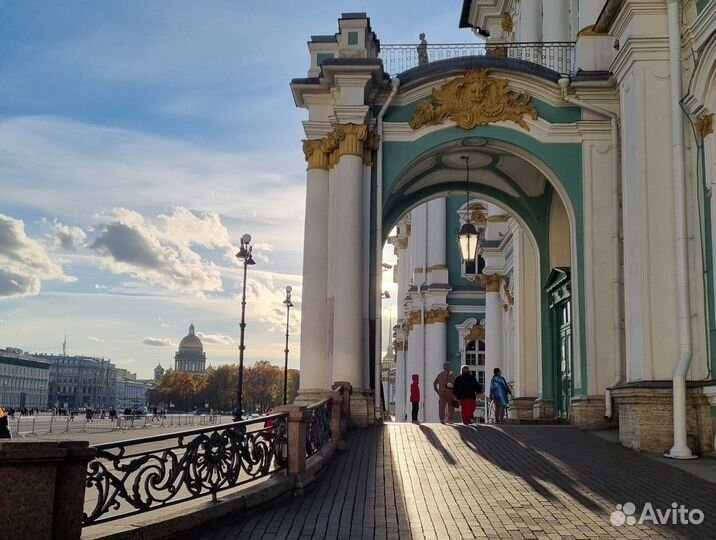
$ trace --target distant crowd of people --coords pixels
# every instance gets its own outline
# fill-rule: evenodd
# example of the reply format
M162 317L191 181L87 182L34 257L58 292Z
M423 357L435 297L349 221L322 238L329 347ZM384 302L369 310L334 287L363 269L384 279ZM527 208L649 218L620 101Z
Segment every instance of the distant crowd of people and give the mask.
M433 389L438 395L439 418L441 423L453 423L455 409L460 409L462 423L466 425L474 423L478 397L482 392L481 386L468 365L462 366L460 374L456 378L452 372L451 363L445 362L442 370L433 381ZM496 423L504 423L509 400L512 392L506 380L502 377L500 368L495 368L487 396L494 409L494 419ZM413 374L410 389L411 415L412 423L419 423L418 418L421 398L419 374Z

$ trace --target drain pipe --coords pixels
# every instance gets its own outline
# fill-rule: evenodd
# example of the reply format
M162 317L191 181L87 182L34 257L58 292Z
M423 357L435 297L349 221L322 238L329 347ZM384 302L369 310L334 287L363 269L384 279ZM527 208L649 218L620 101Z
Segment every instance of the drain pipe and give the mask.
M561 92L562 100L575 105L609 119L613 151L612 156L612 204L615 209L619 207L620 169L620 144L616 113L568 95L568 88L571 82L569 78L563 78L558 81ZM621 307L620 284L619 276L620 270L620 254L621 250L618 221L614 221L614 229L612 233L612 240L614 253L613 264L614 281L613 286L613 315L616 335L620 337L622 316ZM605 390L605 418L609 420L613 415L613 410L611 394L611 388L625 382L625 371L622 359L621 339L617 338L614 343L615 371L615 379Z
M400 80L394 77L391 81L391 92L379 112L377 119L377 127L379 142L376 159L377 172L376 177L376 226L375 230L376 262L376 278L375 289L376 305L375 336L374 403L375 419L382 419L382 403L381 399L382 389L382 296L382 251L383 245L382 241L383 231L382 218L383 164L383 118L399 88Z
M679 358L673 373L673 433L674 443L671 449L665 456L676 459L691 459L695 458L687 443L686 404L686 378L692 359L692 347L690 322L691 310L689 290L687 230L686 223L686 205L684 163L684 141L681 102L682 90L680 14L681 2L677 0L667 0L667 13L671 92L672 168L674 183L674 208L676 236L677 308L679 334Z

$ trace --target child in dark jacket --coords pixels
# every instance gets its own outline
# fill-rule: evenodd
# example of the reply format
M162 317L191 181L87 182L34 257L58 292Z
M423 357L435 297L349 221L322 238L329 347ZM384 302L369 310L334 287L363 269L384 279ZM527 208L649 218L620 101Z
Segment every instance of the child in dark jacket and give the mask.
M412 422L418 424L418 415L420 398L419 375L414 373L412 376L412 383L410 387L410 401L412 405Z

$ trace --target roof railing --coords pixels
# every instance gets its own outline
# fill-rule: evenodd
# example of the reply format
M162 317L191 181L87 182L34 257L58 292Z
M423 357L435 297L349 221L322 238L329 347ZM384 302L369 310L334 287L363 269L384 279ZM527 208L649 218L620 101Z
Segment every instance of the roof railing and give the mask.
M490 44L475 42L468 43L434 44L381 44L379 56L383 61L385 71L393 76L420 65L446 59L470 56L487 56L516 59L534 63L562 74L573 74L575 42L541 42L501 43Z

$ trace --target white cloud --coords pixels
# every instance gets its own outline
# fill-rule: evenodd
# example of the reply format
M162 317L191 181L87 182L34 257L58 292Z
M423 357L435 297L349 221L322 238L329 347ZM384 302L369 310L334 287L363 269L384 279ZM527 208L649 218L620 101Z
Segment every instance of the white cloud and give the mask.
M101 221L97 228L99 233L90 247L102 256L101 263L105 268L117 274L129 274L134 277L169 289L199 295L205 292L217 292L222 290L222 279L218 268L214 263L204 260L196 253L187 247L167 243L167 236L149 223L137 212L124 208L116 208L98 215Z
M105 341L106 340L93 336L88 336L88 339L91 341L100 343Z
M151 346L163 347L172 346L173 344L170 338L163 338L147 337L142 340L143 344Z
M75 251L85 243L87 236L85 232L79 227L67 225L63 224L56 219L51 222L44 218L41 222L51 228L51 232L45 236L46 244L52 249L56 249L61 248L67 251Z
M220 334L206 334L202 332L197 332L197 336L205 343L212 344L231 345L235 343L235 340L231 336Z
M38 242L28 237L25 232L24 222L0 213L0 297L23 296L36 295L40 293L42 280L58 280L66 282L73 282L77 279L65 274L61 265L51 259L44 247Z

